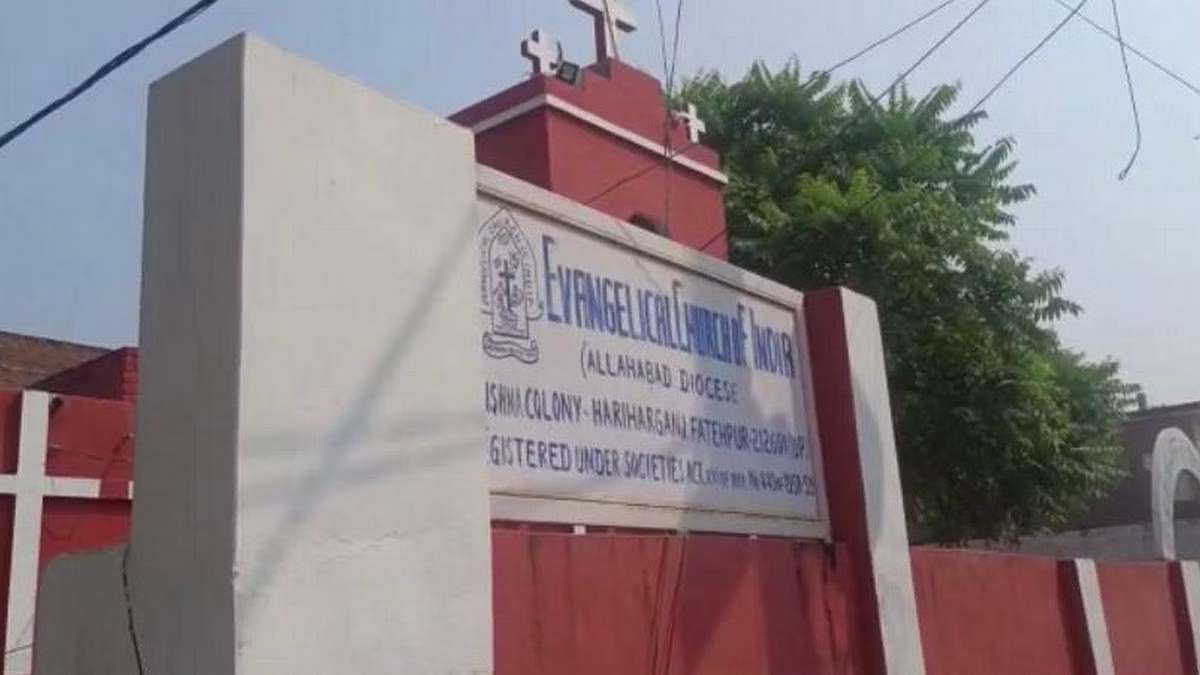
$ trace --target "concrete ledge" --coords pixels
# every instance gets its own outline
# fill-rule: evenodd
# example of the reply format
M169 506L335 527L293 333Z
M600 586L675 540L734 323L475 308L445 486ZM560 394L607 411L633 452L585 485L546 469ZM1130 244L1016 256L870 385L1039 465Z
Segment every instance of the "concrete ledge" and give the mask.
M139 675L131 636L123 582L123 563L125 546L62 557L52 561L43 576L38 596L37 621L34 659L38 675Z

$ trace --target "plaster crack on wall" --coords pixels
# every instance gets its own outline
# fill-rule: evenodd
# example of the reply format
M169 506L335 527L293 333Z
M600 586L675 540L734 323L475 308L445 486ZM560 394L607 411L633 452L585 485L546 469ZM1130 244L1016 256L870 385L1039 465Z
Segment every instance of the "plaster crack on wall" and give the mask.
M136 663L138 675L145 675L139 640L135 624L134 612L130 589L128 566L131 547L128 543L124 548L122 559L122 579L128 629Z

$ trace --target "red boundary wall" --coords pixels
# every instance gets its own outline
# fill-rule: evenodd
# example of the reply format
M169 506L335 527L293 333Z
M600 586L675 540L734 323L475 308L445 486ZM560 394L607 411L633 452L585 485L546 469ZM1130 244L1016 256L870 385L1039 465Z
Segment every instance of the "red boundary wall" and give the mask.
M1056 559L958 550L914 548L912 552L913 575L921 624L921 634L928 675L1015 675L1057 675L1092 672L1091 657L1082 628L1082 616L1078 606L1078 590Z
M1191 675L1197 672L1192 642L1192 634L1182 587L1176 567L1160 563L1125 564L1097 563L1097 573L1105 611L1114 665L1116 673L1152 673L1156 675Z
M776 538L598 529L579 534L564 526L497 523L492 527L496 672L501 675L648 673L656 675L753 674L874 675L862 627L873 619L874 607L864 607L849 547ZM910 552L928 675L1058 675L1095 673L1071 565L1050 558L916 547ZM132 474L133 405L118 401L59 395L51 407L47 457L48 474L99 478L113 496L98 500L46 499L39 559L42 568L56 555L118 544L128 537L129 502L116 494ZM1121 675L1196 673L1191 633L1178 567L1167 563L1099 564L1097 570L1116 674ZM0 391L0 463L8 473L16 468L21 393ZM0 495L0 561L11 557L13 498ZM8 564L0 565L0 588L8 591Z
M639 673L690 675L748 673L813 675L861 673L850 567L838 562L838 549L781 539L728 536L613 533L572 534L498 523L493 529L494 606L496 669L497 675L533 675Z
M928 675L1012 675L1090 675L1096 672L1071 562L1041 557L958 550L915 548L911 553ZM1197 672L1185 596L1177 565L1163 562L1120 564L1099 562L1096 567L1101 599L1115 674L1120 675L1190 675Z

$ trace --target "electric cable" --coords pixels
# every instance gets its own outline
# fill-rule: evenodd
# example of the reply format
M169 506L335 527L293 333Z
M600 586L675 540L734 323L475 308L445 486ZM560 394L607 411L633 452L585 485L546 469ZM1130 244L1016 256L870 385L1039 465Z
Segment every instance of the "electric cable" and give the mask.
M975 112L980 108L1000 89L1035 55L1059 33L1063 27L1075 17L1089 0L1082 0L1073 7L1068 15L1051 29L1049 33L1031 49L1027 52L1009 69L967 113L969 115Z
M0 137L0 150L47 117L84 93L113 72L135 57L149 46L184 25L215 4L219 0L200 0L145 38L127 48L104 64L93 73L66 93L45 106Z
M1133 167L1140 153L1142 146L1143 137L1140 118L1134 86L1130 71L1126 47L1123 36L1117 0L1111 0L1112 8L1125 77L1133 118L1135 133L1135 145L1127 164L1118 175L1119 180L1124 181Z
M1200 85L1196 85L1148 54L1131 44L1091 18L1084 13L1080 12L1078 18L1100 33L1119 43L1123 43L1128 51L1141 59L1145 62L1169 77L1195 94L1200 95ZM1067 10L1073 7L1064 0L1053 0Z
M857 52L828 68L818 72L829 74L855 61L871 52L875 49L889 42L932 17L958 0L946 0L890 33L876 40Z
M884 95L888 94L906 80L911 74L934 54L992 1L990 0L980 0L969 12L944 34L915 61L906 69L885 89L870 98L871 106L877 105ZM712 236L699 250L703 252L729 231L727 225ZM877 199L883 194L884 190L881 188L862 204L855 208L851 215L859 212ZM851 116L842 126L835 135L840 136L855 120L856 116Z

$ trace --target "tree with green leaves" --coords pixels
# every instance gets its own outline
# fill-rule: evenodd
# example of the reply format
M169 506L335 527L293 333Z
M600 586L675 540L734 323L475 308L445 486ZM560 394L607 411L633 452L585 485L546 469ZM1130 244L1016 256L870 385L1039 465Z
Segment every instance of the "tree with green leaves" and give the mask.
M1124 394L1115 362L1092 362L1060 345L1051 323L1081 310L1061 295L1064 277L1059 270L1040 271L1005 243L1016 220L1009 209L1036 194L1032 185L1012 184L1014 141L1006 138L978 148L972 131L986 115L981 111L956 118L949 113L959 89L941 85L919 100L900 87L878 101L858 82L835 85L825 73L804 74L794 61L776 73L758 63L741 81L730 83L710 72L687 81L679 98L697 104L709 126L705 142L720 151L730 182L725 196L734 262L798 289L844 285L876 299L880 312L903 479L911 524L920 537L946 543L979 538L1008 538L1062 524L1112 485L1121 473L1116 435Z

